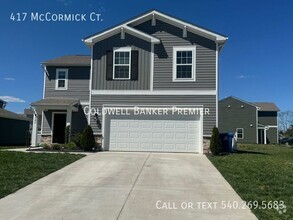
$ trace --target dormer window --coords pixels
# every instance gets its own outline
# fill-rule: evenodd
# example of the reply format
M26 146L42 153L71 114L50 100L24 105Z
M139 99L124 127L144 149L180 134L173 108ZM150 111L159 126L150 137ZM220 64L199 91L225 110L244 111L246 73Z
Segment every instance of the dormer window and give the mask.
M173 47L173 81L176 82L195 81L196 67L196 47L194 46L189 46L185 47Z
M57 69L56 72L56 80L55 89L58 90L67 90L68 82L68 69Z

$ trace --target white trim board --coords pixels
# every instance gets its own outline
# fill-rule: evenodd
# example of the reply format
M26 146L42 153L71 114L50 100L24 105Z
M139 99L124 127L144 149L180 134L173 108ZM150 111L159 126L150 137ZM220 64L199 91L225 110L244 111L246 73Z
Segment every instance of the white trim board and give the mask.
M118 33L121 33L121 31L125 32L142 39L152 43L160 43L160 40L154 37L153 36L136 29L129 26L122 24L124 25L120 25L103 32L87 38L81 40L86 44L89 46L93 45L95 43L105 39L114 35Z
M147 90L92 90L92 95L216 95L218 91L214 90L169 90L157 90L153 91Z
M221 42L225 42L228 38L228 37L218 34L203 28L197 26L192 24L173 17L160 12L155 10L153 10L149 12L131 20L123 24L127 25L131 25L135 26L148 20L152 18L153 15L155 15L155 18L175 26L183 28L186 26L187 31L193 32L200 35L212 40Z
M150 68L150 90L153 91L153 86L154 70L154 43L151 43L151 47L150 60L151 61L150 64L151 65Z

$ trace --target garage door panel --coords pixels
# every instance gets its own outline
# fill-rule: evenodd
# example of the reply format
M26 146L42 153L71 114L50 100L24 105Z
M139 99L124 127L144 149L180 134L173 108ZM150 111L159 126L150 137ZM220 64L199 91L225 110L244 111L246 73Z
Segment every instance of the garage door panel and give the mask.
M160 139L164 138L164 134L160 133L152 133L152 138L159 139Z
M154 120L145 120L127 118L127 119L120 118L122 119L117 118L109 119L109 140L109 150L126 151L156 151L179 152L198 152L199 150L198 142L199 138L199 120L194 119L192 120L180 119L180 117L173 120L169 118L165 120L164 119Z

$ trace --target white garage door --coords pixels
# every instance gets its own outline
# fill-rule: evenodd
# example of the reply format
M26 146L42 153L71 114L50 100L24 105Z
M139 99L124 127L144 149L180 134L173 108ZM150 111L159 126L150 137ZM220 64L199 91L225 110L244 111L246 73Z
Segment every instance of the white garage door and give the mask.
M165 120L146 120L134 118L132 119L121 119L117 118L109 120L109 150L122 151L150 151L173 152L201 152L201 147L202 147L200 135L201 134L200 130L201 128L199 118L195 119L193 116L192 120L185 118L173 120L169 118Z

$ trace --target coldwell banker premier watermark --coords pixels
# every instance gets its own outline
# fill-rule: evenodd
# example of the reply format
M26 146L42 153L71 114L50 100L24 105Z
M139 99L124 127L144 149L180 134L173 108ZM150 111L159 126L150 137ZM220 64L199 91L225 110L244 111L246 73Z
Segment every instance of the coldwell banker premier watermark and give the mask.
M96 115L148 115L152 116L173 115L208 115L210 114L210 110L209 108L191 107L179 107L175 106L169 107L141 107L137 106L131 107L103 107L102 109L96 108L90 108L89 106L85 106L87 107L84 107L84 111L85 115L91 115L95 116Z

